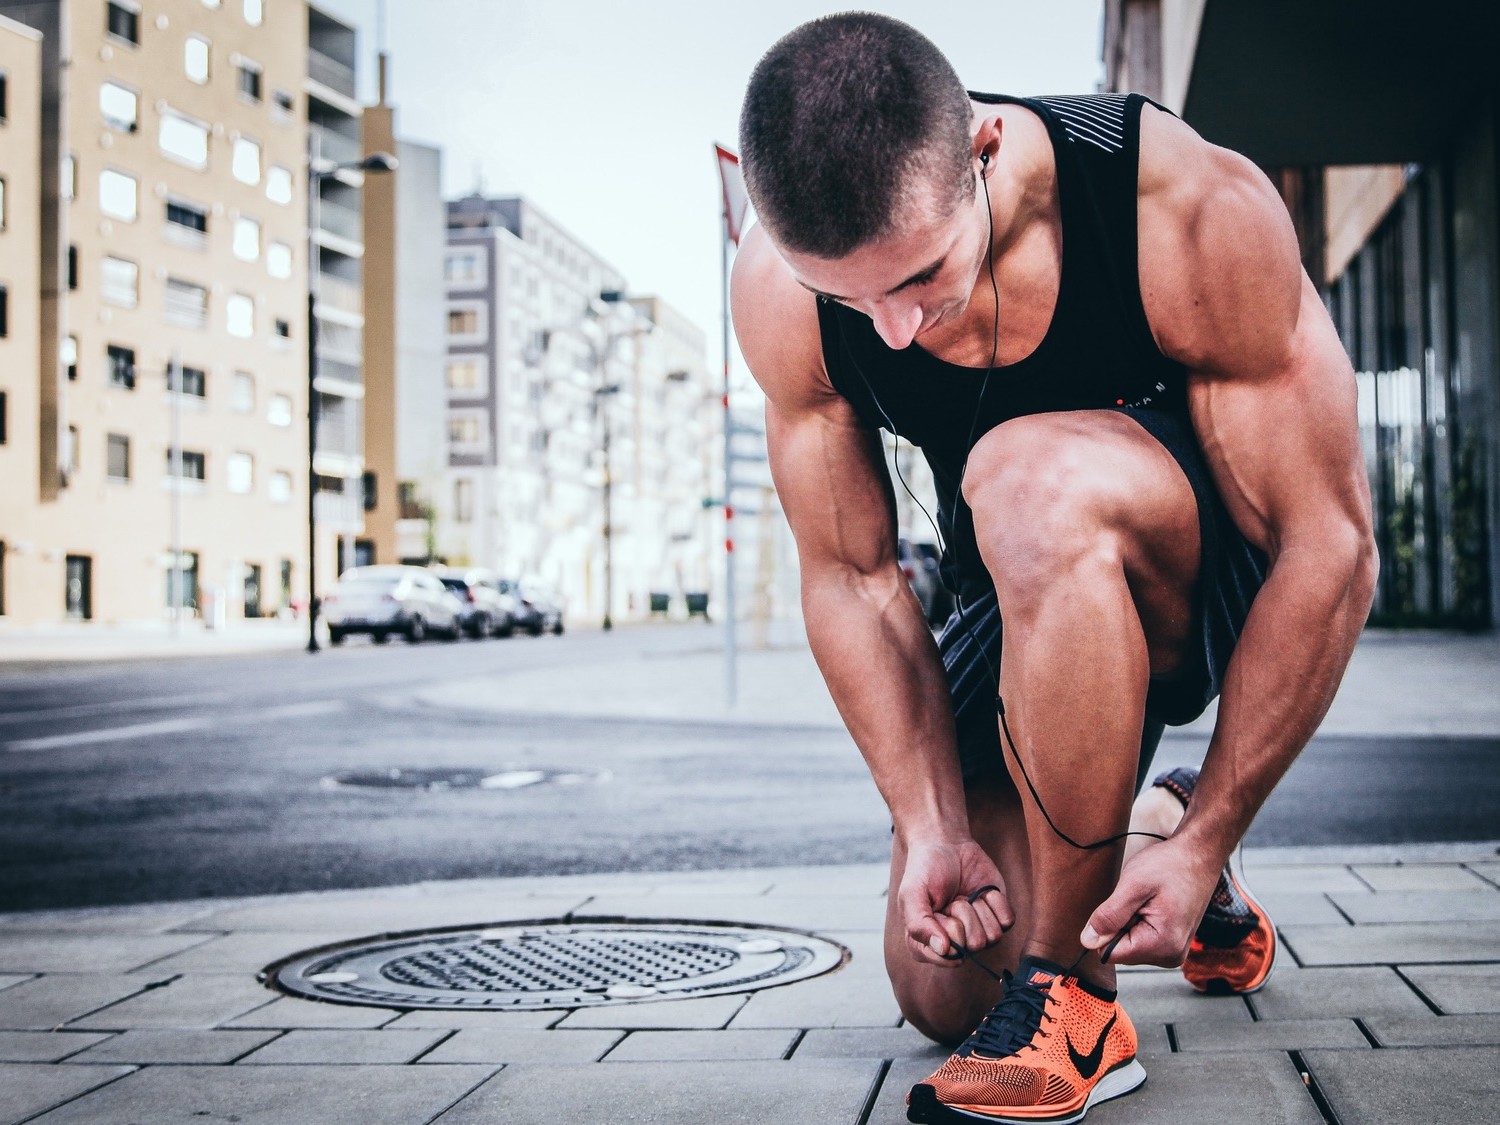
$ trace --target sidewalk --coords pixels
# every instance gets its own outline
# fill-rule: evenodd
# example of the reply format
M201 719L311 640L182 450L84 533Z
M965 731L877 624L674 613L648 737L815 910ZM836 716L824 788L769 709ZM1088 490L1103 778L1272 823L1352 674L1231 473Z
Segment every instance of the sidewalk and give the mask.
M635 873L464 881L378 889L0 916L0 1124L236 1121L248 1125L539 1125L543 1122L628 1122L658 1125L893 1125L904 1120L904 1092L946 1056L900 1022L880 953L885 871L876 865L654 874ZM1248 850L1247 873L1279 925L1283 950L1273 980L1254 998L1197 996L1174 971L1132 970L1122 974L1122 998L1138 1028L1149 1082L1138 1092L1090 1111L1089 1123L1396 1123L1493 1119L1500 1100L1500 840L1478 844ZM271 992L255 975L282 957L344 941L435 928L603 917L771 925L818 934L850 951L844 967L807 981L725 995L531 1012L415 1011L314 1002ZM694 719L821 725L837 722L806 649L778 636L776 648L742 654L740 704L726 706L716 633L705 629L702 649L639 660L623 677L620 662L508 677L503 701L459 683L425 693L430 702L610 717L678 716L690 700ZM1361 646L1325 731L1420 735L1500 733L1500 638L1370 633Z
M97 661L194 657L298 649L307 642L306 621L268 619L232 621L224 629L208 629L199 619L183 621L175 633L167 622L143 622L113 625L95 622L85 622L29 627L0 626L0 666L58 662L76 663Z

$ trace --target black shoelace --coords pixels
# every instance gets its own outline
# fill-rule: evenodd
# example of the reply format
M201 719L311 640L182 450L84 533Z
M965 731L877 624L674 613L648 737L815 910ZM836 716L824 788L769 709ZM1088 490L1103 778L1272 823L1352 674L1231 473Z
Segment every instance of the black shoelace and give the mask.
M976 1054L991 1058L1004 1058L1017 1053L1036 1038L1050 993L1051 980L1041 987L1029 981L1020 982L1008 971L1003 974L1005 991L1001 1001L984 1017L979 1025L959 1049L958 1054L967 1057Z

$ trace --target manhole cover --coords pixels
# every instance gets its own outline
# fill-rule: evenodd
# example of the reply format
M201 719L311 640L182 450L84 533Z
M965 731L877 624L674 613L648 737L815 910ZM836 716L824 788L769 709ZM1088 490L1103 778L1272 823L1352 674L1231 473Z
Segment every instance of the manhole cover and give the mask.
M407 935L307 953L267 971L272 983L289 993L341 1003L407 1009L513 1010L571 1008L742 992L808 978L840 967L848 956L843 946L802 933L720 923L612 922L531 923L527 924Z
M544 784L571 785L604 779L608 775L603 771L572 770L525 767L505 767L498 769L468 768L394 768L370 771L345 771L324 777L320 783L323 789L359 788L440 791L456 789L513 790Z

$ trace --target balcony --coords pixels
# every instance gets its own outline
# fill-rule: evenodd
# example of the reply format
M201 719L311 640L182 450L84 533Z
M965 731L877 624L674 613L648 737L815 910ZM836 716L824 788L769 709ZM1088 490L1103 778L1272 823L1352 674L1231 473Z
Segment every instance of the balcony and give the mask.
M319 228L323 231L355 243L363 243L363 223L361 211L353 208L323 199L318 206Z
M330 274L320 273L316 280L317 288L316 293L319 312L325 309L357 318L363 318L363 295L361 286Z
M357 494L344 494L332 492L319 492L315 497L314 503L315 521L320 526L331 531L363 531L363 519L362 498Z
M308 49L308 78L352 99L356 97L355 73L353 67L339 61L313 48Z
M332 163L356 163L364 157L360 141L328 128L315 126L310 131L315 140L314 147L318 159Z

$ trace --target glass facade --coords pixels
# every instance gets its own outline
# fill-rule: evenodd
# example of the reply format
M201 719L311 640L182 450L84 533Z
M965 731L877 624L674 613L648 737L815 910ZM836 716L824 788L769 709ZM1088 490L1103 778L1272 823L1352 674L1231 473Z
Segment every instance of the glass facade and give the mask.
M1493 183L1467 183L1457 158L1409 169L1405 193L1328 292L1329 308L1357 372L1360 425L1372 495L1382 571L1371 621L1376 624L1487 627L1492 621L1489 488L1492 411L1487 390L1497 371L1492 302L1471 300L1495 266L1492 250L1482 262L1465 261L1466 247L1476 247L1469 225L1473 211L1494 215L1494 199L1475 198L1475 191L1493 193Z

